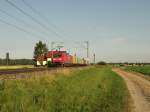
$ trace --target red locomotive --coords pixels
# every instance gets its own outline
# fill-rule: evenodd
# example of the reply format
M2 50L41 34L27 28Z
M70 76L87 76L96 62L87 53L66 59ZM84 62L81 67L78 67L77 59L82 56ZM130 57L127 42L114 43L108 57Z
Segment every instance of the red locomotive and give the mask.
M47 59L53 63L53 64L60 65L66 65L67 64L68 65L72 63L72 58L74 58L65 51L49 51L47 54Z

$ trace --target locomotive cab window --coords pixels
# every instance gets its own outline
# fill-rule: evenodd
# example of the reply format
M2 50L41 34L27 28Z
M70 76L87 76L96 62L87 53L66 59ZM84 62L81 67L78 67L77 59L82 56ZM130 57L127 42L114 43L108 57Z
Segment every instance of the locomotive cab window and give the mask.
M52 56L57 57L61 57L63 55L61 54L55 54Z

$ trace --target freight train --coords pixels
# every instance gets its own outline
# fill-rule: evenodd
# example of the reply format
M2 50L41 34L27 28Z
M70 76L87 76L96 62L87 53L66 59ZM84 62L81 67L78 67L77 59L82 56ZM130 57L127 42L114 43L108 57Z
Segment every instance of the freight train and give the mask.
M78 65L83 66L88 64L88 61L86 59L82 58L80 58L75 55L74 56L69 54L69 53L66 52L68 51L48 51L47 53L42 55L38 56L35 58L36 66L46 66L50 67L53 66L80 66Z

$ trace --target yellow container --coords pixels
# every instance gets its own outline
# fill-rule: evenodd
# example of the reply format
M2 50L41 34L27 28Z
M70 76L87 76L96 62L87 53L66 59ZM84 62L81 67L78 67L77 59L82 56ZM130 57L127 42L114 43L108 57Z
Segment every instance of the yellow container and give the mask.
M73 64L77 64L77 58L75 54L73 57Z

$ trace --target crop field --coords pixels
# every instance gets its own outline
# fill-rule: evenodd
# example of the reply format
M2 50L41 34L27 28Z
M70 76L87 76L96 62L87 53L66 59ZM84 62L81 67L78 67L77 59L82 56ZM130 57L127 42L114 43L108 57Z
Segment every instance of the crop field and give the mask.
M86 68L68 69L60 71L53 73L45 72L41 72L40 75L33 76L29 78L20 79L12 80L0 80L0 112L127 112L128 94L128 90L127 92L126 86L122 78L115 73L111 71L110 67L88 67Z
M150 76L150 66L135 66L131 67L133 66L129 66L125 68L125 70L137 72L141 73L147 76Z
M5 66L7 65L3 66L0 66L0 70L12 69L16 69L29 68L34 68L34 66L32 65L13 65Z

